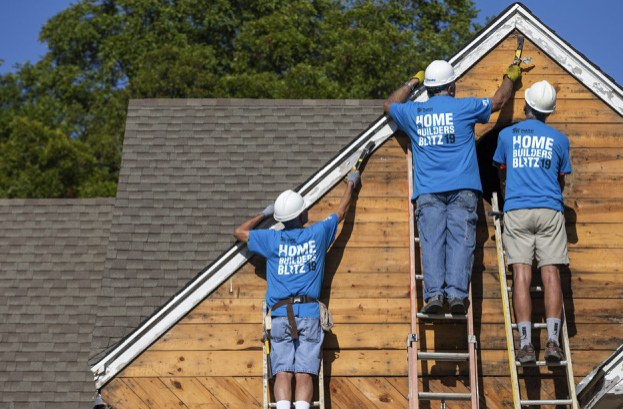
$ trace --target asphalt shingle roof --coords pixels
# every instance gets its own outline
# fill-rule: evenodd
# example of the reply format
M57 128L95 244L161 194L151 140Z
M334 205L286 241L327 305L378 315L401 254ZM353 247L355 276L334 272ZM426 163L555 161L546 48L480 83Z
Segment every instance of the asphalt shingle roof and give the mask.
M92 341L93 354L101 352L125 337L234 243L232 232L235 227L273 202L281 191L298 186L310 177L383 113L381 100L308 100L178 99L174 100L132 100L129 105L121 170L97 315Z
M84 408L91 404L95 391L93 376L87 365L98 294L101 283L113 208L114 198L71 200L0 200L0 407L4 409L37 408Z

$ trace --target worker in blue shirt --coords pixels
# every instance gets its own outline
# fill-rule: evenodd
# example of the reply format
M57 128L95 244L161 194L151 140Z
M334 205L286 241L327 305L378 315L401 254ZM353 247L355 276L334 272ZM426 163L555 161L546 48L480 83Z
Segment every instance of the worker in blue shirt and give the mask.
M468 296L468 288L473 266L476 240L477 203L482 191L476 153L474 127L476 123L487 123L492 112L499 111L509 99L515 81L522 75L518 65L509 67L498 90L492 98L454 98L456 91L454 68L447 61L433 61L424 72L420 72L391 95L384 104L384 110L409 137L413 156L413 195L411 199L416 205L415 213L420 240L424 282L424 297L426 304L421 313L439 313L442 309L447 298L451 313L466 314L464 301ZM425 102L404 101L410 92L423 81L430 99Z
M235 238L247 243L249 250L266 258L267 266L267 305L271 308L272 326L270 333L272 350L270 354L273 374L276 378L274 387L277 409L290 409L292 396L291 383L293 376L296 380L295 409L309 409L313 393L312 375L317 376L319 371L324 335L320 323L319 305L317 301L320 297L325 266L325 255L335 239L339 222L343 221L350 206L352 194L360 179L360 172L350 172L346 190L335 213L326 219L306 228L302 228L307 221L307 204L300 194L289 190L282 193L275 202L253 218L249 219L234 231ZM274 215L275 220L283 222L284 230L252 230L261 221Z
M548 339L545 352L545 361L561 361L564 357L558 342L561 324L562 300L559 266L569 264L562 193L564 189L565 175L571 172L569 153L569 140L565 135L544 123L547 118L555 109L556 91L546 80L536 83L524 93L526 102L524 109L526 119L499 132L497 148L494 157L494 166L498 167L502 192L504 196L504 242L507 264L513 268L513 304L520 335L520 348L515 359L522 363L536 362L535 350L531 343L531 302L530 291L533 257L536 256L544 287L544 298Z

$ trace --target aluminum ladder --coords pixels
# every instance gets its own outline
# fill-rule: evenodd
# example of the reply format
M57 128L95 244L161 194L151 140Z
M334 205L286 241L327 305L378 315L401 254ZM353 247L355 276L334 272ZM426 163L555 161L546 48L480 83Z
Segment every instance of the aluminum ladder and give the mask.
M562 343L566 360L553 363L542 361L530 364L521 364L515 360L514 332L517 328L517 324L512 322L509 300L509 294L514 289L507 286L507 267L502 238L501 221L503 214L499 210L497 193L494 191L491 202L493 211L488 214L493 217L495 229L497 255L504 313L504 319L513 394L514 407L518 409L523 406L536 405L569 405L573 409L579 408L575 390L575 386L564 306L562 312L562 329L561 333ZM538 366L557 367L565 367L569 394L569 399L551 400L521 400L517 367L536 367ZM532 323L532 328L542 330L547 328L546 323ZM530 286L530 292L543 292L543 286Z
M270 398L269 383L271 376L269 373L269 367L268 356L271 351L266 349L270 347L270 341L267 340L262 342L263 358L263 409L276 408L276 402L270 402ZM320 362L320 366L318 378L319 388L319 400L311 402L310 407L316 407L321 409L325 409L324 386L324 367L323 363L324 359L323 357ZM262 300L262 318L263 328L265 328L265 321L267 313L267 309L266 300ZM292 402L290 407L294 407L294 403Z
M407 340L407 352L409 375L409 409L419 409L419 400L430 401L440 401L442 409L445 409L445 401L471 401L471 409L479 408L478 376L476 347L477 343L473 328L473 308L471 282L469 288L469 303L466 315L449 314L425 314L417 312L417 281L423 281L423 275L416 275L415 249L416 243L419 248L419 238L415 237L415 227L414 206L410 199L413 194L413 173L412 152L408 148L407 163L408 161L409 209L410 291L411 331ZM445 393L423 392L418 391L418 361L432 361L469 362L470 393ZM464 353L430 352L418 352L418 341L417 331L418 319L429 321L467 321L468 352Z

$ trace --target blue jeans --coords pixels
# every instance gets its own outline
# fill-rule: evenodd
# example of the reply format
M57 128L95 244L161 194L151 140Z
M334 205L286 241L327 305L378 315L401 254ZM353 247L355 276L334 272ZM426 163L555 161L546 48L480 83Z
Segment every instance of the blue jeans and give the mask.
M457 298L464 299L468 297L468 287L472 272L476 239L476 232L478 192L471 190L456 190L447 192L431 194L421 194L416 200L416 218L420 241L424 281L424 299L428 300L433 296L441 294L448 298Z

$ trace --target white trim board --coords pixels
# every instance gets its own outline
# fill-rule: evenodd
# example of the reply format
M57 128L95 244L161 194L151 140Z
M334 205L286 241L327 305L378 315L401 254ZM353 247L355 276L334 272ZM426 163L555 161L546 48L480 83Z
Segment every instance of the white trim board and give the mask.
M469 43L448 61L454 66L456 76L461 76L515 29L520 31L579 81L585 85L614 110L623 116L623 90L535 18L523 5L515 3L494 20ZM139 326L132 334L123 340L103 358L90 368L95 376L96 387L99 389L119 373L140 354L248 261L251 255L244 244L238 243L217 260L214 264L189 283L183 290L167 302L164 307ZM375 150L397 130L394 122L383 117L374 124L299 189L310 206L344 178L359 157L365 143L375 141ZM411 98L417 101L426 101L427 95L420 87ZM281 229L282 225L278 224L270 228Z

